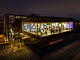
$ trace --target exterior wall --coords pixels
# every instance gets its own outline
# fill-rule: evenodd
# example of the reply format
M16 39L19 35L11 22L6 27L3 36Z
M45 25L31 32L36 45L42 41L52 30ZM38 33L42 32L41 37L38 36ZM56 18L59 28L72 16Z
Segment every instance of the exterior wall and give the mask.
M23 22L39 22L37 23L42 22L66 22L75 21L75 19L73 18L64 18L60 17L62 18L58 17L49 17L41 16L39 17L29 17L25 19L23 19Z
M33 25L33 27L35 27L34 25L35 23L34 22L33 23L32 22L30 23L30 22L22 22L22 31L29 33L29 35L33 36L31 35L40 36L40 37L45 37L45 36L54 35L53 32L50 31L50 34L43 36L42 34L40 34L40 32L38 30L39 29L39 24L43 24L43 23L38 23L36 22L37 25L36 26L37 27L36 30L32 29L31 30L29 29L30 31L28 31L28 28L30 28L31 25ZM54 29L54 28L52 28L53 27L52 23L54 23L54 22L49 22L49 23L48 22L45 22L47 24L47 23L50 24L50 26L51 28L46 27L48 29L47 31L47 33L49 33L49 31L48 31L49 29ZM61 31L58 31L58 33L57 34L61 33L68 32L68 30L65 29L65 31L62 31L62 29L60 27ZM69 30L73 30L73 28L71 29L70 26L68 27ZM70 22L64 22L64 23L70 23ZM28 27L26 31L25 27ZM24 27L24 24L26 24L26 26ZM27 25L30 25L29 27ZM59 23L61 23L60 21ZM55 31L54 33L56 33ZM72 24L73 25L74 23ZM48 26L48 25L45 25ZM41 29L41 27L40 28ZM31 24L31 25L30 25ZM58 28L59 29L59 28ZM70 29L69 28L70 28ZM45 30L45 29L44 29ZM34 32L35 31L35 32ZM31 34L32 34L32 35Z
M3 34L3 23L0 23L0 34Z
M9 23L8 21L8 17L4 16L4 35L6 38L7 40L8 38L8 33L9 35L8 31L8 27Z
M22 27L22 22L29 22L32 23L30 22L34 23L32 22L36 23L35 22L39 23L44 22L74 22L75 19L73 18L65 18L51 17L39 16L41 17L37 16L39 17L29 17L23 16L12 14L8 14L4 16L4 34L7 38L8 40L9 38L9 30L11 27L12 25L12 29L16 32L20 32L18 31L22 32L22 28L21 25ZM35 37L40 38L38 35L36 36L33 34L31 34L27 32L26 33L33 37L35 36Z
M22 31L22 26L21 28L22 23L22 19L26 18L24 17L26 16L18 16L14 14L7 14L5 15L4 16L4 34L7 40L9 40L10 34L9 36L10 32L10 29L14 30L13 31L13 33L20 32Z
M80 21L75 21L74 24L74 29L76 30L80 30Z
M9 33L11 26L12 28L12 24L14 24L15 19L15 15L10 15L6 14L5 16L4 14L4 34L6 38L7 42L9 39Z

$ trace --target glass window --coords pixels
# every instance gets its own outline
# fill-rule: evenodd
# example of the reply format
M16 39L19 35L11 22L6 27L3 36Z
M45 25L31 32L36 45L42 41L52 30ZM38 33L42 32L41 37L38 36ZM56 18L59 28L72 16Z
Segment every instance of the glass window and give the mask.
M46 36L51 35L51 23L47 23L49 22L45 23L38 23L38 35L42 36Z
M33 34L37 34L37 23L23 23L23 26L22 27L24 31L29 32Z
M43 36L47 36L53 34L57 34L69 31L73 29L73 22L45 22L43 23L22 23L23 25L22 26L22 30L36 35Z

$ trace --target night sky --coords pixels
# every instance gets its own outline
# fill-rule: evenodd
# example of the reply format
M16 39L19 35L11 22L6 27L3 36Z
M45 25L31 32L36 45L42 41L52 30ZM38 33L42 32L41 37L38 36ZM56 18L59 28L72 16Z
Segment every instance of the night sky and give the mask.
M75 17L79 19L80 17L79 18L80 14L80 0L0 0L0 16L2 16L7 13L15 13L19 15L19 14L22 15L27 15L32 13L39 14L43 16L48 16L63 17Z

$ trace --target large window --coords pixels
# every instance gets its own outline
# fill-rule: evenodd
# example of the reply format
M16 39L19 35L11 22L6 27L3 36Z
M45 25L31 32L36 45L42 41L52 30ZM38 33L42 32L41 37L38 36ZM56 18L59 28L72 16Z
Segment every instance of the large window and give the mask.
M22 30L30 33L37 34L37 23L23 23L22 26Z
M73 29L73 22L45 22L43 23L22 23L22 30L36 35L43 36L48 36L48 35L61 33L69 31Z
M38 35L42 36L51 35L51 25L53 24L49 23L38 23Z
M64 32L69 31L73 29L73 22L53 22L52 25L52 34L55 34Z

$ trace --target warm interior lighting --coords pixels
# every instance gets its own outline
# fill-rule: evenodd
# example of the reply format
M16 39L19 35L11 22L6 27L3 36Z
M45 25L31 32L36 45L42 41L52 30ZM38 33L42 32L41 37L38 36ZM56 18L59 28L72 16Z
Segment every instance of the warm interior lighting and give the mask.
M73 22L52 22L38 23L32 23L28 22L30 23L23 23L22 29L23 27L22 31L23 30L30 33L41 36L47 36L53 34L57 34L69 31L69 30L73 29Z

